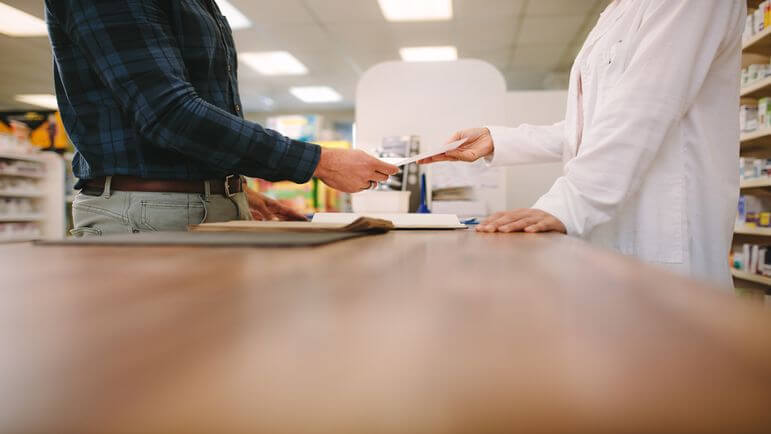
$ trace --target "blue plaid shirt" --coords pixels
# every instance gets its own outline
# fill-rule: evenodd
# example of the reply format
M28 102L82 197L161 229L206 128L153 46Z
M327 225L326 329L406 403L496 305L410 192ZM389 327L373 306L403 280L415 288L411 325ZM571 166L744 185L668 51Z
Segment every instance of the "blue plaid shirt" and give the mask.
M213 0L45 0L46 14L53 51L55 88L65 127L77 151L73 162L74 174L82 180L111 175L131 175L151 179L205 180L240 174L272 181L287 180L302 183L310 179L318 163L321 152L319 146L292 140L243 118L237 79L237 57L230 27Z

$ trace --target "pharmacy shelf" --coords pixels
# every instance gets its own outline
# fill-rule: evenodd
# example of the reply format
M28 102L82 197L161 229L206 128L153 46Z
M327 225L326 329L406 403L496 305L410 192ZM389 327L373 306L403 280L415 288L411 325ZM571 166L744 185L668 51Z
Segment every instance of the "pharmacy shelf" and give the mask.
M45 218L43 214L19 214L15 215L0 215L0 223L17 222L38 222L44 220Z
M0 236L0 244L16 243L29 242L40 239L40 236L20 235L22 236Z
M767 228L750 226L737 226L734 230L735 234L747 235L764 236L771 236L771 228Z
M21 172L1 171L0 172L0 176L15 177L27 178L38 179L42 179L46 176L43 174L25 173Z
M741 98L760 98L767 97L771 96L771 76L766 78L758 81L742 88L741 93Z
M753 36L743 43L742 51L745 53L759 54L764 55L771 55L771 27Z
M747 189L760 188L771 187L771 177L761 177L763 178L750 179L741 181L740 186L741 189Z
M771 286L771 278L760 275L737 270L733 268L731 271L734 278L738 279L757 283L769 286Z
M750 132L741 134L740 139L741 147L744 151L744 149L754 148L767 146L771 146L771 128L766 128Z
M41 192L19 191L8 190L6 191L0 191L0 197L15 198L40 198L44 196Z

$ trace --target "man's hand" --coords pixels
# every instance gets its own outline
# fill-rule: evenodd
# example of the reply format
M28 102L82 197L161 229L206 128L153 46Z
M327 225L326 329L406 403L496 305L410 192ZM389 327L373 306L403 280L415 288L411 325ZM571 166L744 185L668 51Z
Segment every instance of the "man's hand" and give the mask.
M520 209L515 211L499 212L494 214L489 218L477 227L477 231L490 233L497 232L507 233L516 232L538 233L541 232L553 232L566 233L567 231L563 223L558 219L552 215L543 211L535 209Z
M290 208L285 206L274 200L248 187L245 190L252 216L255 220L264 221L274 221L278 220L285 221L307 221L306 217Z
M354 193L369 189L373 182L385 182L389 176L397 174L400 170L395 166L383 162L360 150L326 149L322 150L320 161L314 174L331 188L347 193Z
M419 161L419 164L427 164L446 161L456 161L473 162L492 154L494 151L494 145L490 131L486 128L475 128L456 132L453 136L447 143L451 143L459 140L466 139L466 142L461 145L456 149Z

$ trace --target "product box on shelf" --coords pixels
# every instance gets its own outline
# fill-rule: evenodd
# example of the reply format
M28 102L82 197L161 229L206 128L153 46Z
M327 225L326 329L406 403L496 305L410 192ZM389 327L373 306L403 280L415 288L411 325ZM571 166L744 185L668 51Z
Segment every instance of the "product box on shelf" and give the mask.
M751 195L742 195L739 200L737 218L736 222L737 226L756 227L771 227L771 198Z
M740 127L742 132L750 132L754 131L758 129L758 108L756 105L747 104L740 106Z
M766 245L749 244L745 243L737 246L731 253L729 259L731 265L734 269L748 273L766 276L771 276L771 248Z

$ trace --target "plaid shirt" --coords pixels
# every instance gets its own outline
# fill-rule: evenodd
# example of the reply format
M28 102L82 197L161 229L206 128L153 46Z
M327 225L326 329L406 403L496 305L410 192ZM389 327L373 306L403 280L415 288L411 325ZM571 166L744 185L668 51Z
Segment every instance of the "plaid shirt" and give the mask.
M237 81L237 57L230 27L213 0L45 0L46 14L53 51L56 93L65 127L77 150L73 164L75 175L83 180L112 175L131 175L151 179L205 180L240 174L272 181L287 180L302 183L310 179L318 163L321 151L316 145L295 141L243 119Z

